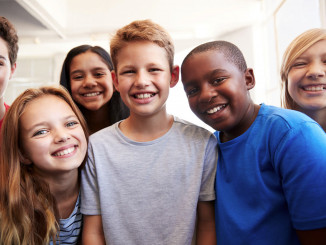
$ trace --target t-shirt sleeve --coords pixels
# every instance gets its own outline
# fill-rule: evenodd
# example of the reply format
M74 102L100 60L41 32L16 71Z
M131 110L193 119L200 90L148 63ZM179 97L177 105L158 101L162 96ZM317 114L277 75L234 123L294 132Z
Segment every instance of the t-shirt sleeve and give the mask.
M205 154L204 163L204 167L202 177L201 187L199 197L199 201L210 201L215 200L215 187L214 189L215 183L216 172L217 156L217 150L218 152L217 145L217 141L216 137L212 134L209 139L206 147Z
M279 174L285 197L287 201L294 228L300 230L311 230L326 227L326 138L326 134L315 122L304 122L299 127L290 129L282 138L275 152L275 169Z
M99 198L99 193L97 177L95 165L95 161L94 156L93 149L91 144L89 144L88 153L88 157L85 166L82 171L81 176L81 212L86 215L99 215L101 214Z

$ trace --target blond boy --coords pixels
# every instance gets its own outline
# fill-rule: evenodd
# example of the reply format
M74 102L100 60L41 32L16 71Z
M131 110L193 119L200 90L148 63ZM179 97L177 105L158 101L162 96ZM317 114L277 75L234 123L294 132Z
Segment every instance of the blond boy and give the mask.
M82 211L85 215L83 238L84 244L138 244L142 245L163 244L191 244L197 214L197 244L216 244L213 201L215 200L214 184L217 154L216 147L216 138L206 130L179 119L167 113L166 104L170 89L177 84L179 77L179 67L173 65L174 49L171 38L163 28L148 20L133 22L117 31L111 42L111 54L115 69L113 73L114 83L124 102L130 110L130 117L93 135L90 140L89 158L82 176Z

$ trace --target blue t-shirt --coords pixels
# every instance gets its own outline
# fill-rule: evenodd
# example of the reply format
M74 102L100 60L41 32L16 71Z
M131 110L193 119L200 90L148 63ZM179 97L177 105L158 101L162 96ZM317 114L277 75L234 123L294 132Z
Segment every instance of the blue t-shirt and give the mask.
M217 239L219 245L226 245L243 244L286 245L299 244L295 230L310 230L326 227L326 134L318 124L307 116L297 111L287 110L262 104L256 119L247 131L238 137L225 143L220 142L220 132L215 133L220 144L216 181L216 202L215 206Z

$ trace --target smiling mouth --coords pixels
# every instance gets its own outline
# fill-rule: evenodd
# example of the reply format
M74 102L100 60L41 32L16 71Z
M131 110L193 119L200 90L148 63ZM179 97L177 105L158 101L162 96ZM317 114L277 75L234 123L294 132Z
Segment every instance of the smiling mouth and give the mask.
M77 146L73 146L73 147L68 148L64 150L56 152L51 155L55 156L62 156L67 155L73 152Z
M81 95L84 97L90 97L97 96L101 94L101 92L93 92L91 93L87 93Z
M219 105L206 111L207 114L213 114L225 108L226 106L226 104L222 105Z
M305 91L314 91L312 92L317 91L321 91L326 90L326 85L316 85L312 86L305 86L301 88Z
M133 95L134 98L139 99L146 99L152 97L156 95L156 93L143 93L141 94L137 94Z

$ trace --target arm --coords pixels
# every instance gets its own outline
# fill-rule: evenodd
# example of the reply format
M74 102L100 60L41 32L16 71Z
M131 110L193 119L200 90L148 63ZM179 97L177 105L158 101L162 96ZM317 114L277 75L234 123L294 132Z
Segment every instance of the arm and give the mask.
M83 245L95 244L100 245L105 245L105 241L101 217L100 215L84 215L83 221L82 242Z
M309 230L296 230L297 234L302 245L322 245L326 244L326 228L321 228L323 229Z
M199 245L201 244L206 245L212 244L216 245L216 239L215 222L214 201L199 201L197 207L197 216L198 214L197 223L196 244Z

